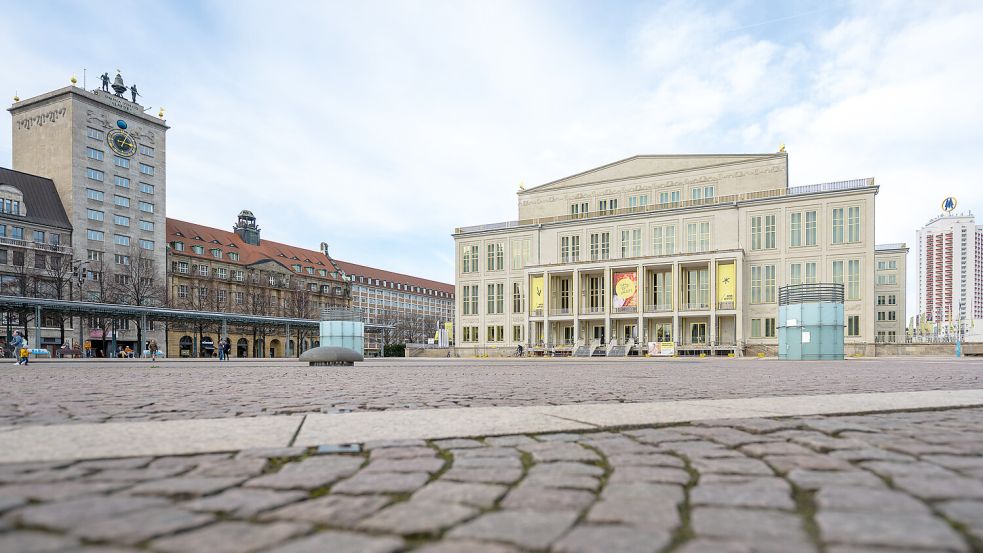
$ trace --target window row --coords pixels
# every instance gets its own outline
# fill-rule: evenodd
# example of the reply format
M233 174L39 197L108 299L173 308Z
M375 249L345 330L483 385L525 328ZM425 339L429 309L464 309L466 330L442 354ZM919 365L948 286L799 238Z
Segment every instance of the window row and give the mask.
M698 201L711 199L715 197L715 189L713 185L691 187L689 191L689 200ZM667 190L660 192L655 196L658 200L657 204L661 206L667 206L680 203L681 190ZM616 211L619 207L619 198L608 197L596 200L597 213L604 214ZM627 208L641 208L649 205L649 194L637 194L627 196ZM590 214L590 202L579 201L570 205L570 216L585 216Z
M830 239L832 244L856 243L861 241L861 219L859 206L841 207L831 209L831 235ZM788 233L788 243L789 247L812 246L818 245L818 211L813 210L789 212ZM750 217L750 247L751 251L777 249L777 214L763 214Z

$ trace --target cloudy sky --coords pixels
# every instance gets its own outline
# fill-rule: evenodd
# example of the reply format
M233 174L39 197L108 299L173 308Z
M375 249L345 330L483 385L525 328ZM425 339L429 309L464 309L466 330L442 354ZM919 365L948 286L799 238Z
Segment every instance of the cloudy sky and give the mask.
M168 108L168 215L228 229L241 208L255 211L265 237L314 248L326 240L337 258L448 281L453 279L451 231L457 226L515 219L518 182L531 186L639 153L771 152L786 142L793 185L874 176L881 187L877 202L877 241L913 241L915 228L937 213L944 195L957 195L962 209L983 205L983 2L798 1L674 2L477 1L227 2L121 2L95 10L88 2L8 2L0 42L0 95L29 97L64 85L87 69L89 89L97 86L95 75L118 68L142 90L144 105ZM0 165L10 165L10 118L0 118Z

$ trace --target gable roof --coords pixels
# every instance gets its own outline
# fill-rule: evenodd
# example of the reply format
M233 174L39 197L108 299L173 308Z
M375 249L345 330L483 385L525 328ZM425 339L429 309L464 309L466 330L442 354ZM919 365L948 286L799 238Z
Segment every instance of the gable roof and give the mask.
M578 185L639 177L681 172L712 167L738 164L773 159L786 159L786 153L773 153L771 154L687 154L665 155L638 155L595 168L518 192L519 195L560 189Z
M365 266L352 263L340 260L335 260L338 265L342 267L347 274L356 276L360 276L390 282L430 289L446 293L450 295L454 295L454 285L413 276Z
M37 224L64 229L70 231L72 227L54 183L51 179L0 167L0 185L10 185L21 191L27 211L26 221Z
M292 273L291 265L299 264L303 267L311 267L315 269L314 275L303 274L309 277L341 281L340 274L332 278L331 273L341 270L333 260L319 252L268 240L261 240L259 245L252 245L244 242L233 232L170 218L166 218L166 231L168 243L176 241L184 242L188 247L180 254L190 257L196 257L204 259L213 259L209 250L217 247L227 253L233 251L239 254L239 261L232 261L225 254L221 261L232 264L246 266L269 262L276 263ZM189 247L193 245L201 245L204 249L203 254L195 254ZM328 277L322 277L315 271L325 268L328 272Z

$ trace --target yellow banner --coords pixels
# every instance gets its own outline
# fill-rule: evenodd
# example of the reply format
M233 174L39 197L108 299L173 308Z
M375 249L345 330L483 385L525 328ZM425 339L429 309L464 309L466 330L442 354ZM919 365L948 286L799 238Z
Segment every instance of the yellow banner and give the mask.
M736 275L735 264L730 263L728 264L721 264L717 266L716 275L717 273L717 299L718 303L731 302L736 304Z
M534 311L543 309L545 304L544 287L544 277L534 277L531 279L530 294L530 309Z

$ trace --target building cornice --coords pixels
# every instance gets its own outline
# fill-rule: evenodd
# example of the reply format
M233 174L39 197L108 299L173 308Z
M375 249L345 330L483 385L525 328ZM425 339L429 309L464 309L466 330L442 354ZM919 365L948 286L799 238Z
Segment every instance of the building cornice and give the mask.
M69 86L30 98L21 100L15 103L7 110L14 116L24 110L41 105L52 103L66 96L73 96L82 101L102 107L107 107L124 112L145 122L164 130L170 129L163 120L144 113L147 108L111 94L100 91L88 91L75 86Z

